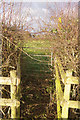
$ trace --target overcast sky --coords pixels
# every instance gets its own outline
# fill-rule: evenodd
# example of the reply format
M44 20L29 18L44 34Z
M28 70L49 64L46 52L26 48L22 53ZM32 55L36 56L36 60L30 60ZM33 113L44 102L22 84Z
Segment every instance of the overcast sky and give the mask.
M80 0L5 0L6 2L10 1L8 2L70 2L68 1L73 2L79 2Z

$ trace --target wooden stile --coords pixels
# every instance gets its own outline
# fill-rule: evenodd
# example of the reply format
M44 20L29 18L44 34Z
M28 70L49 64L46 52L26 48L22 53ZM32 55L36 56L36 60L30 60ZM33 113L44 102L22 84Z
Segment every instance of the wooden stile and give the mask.
M70 100L70 96L71 84L79 84L79 78L77 77L73 77L72 75L72 71L68 70L67 72L66 70L66 74L64 71L62 66L60 62L60 58L59 60L57 56L55 60L55 65L56 79L56 90L57 104L57 113L59 119L61 115L61 118L66 119L64 118L68 119L68 109L71 108L75 108L80 109L80 101L76 101ZM60 72L62 82L63 82L65 86L64 91L64 95L62 95L63 92L61 88L60 79L59 74ZM62 113L60 107L60 105L62 108ZM60 113L58 113L59 112L60 110ZM60 95L61 97L59 97ZM62 99L60 98L62 97Z
M20 101L16 99L18 98L16 97L17 91L17 77L16 70L12 70L11 72L10 70L10 77L0 77L0 84L3 85L10 85L11 91L11 99L1 98L0 99L0 106L10 106L11 108L11 119L18 118L21 118L20 117L20 113L18 113L19 115L17 118L17 112L17 108L20 108ZM19 111L18 112L20 112L20 109Z

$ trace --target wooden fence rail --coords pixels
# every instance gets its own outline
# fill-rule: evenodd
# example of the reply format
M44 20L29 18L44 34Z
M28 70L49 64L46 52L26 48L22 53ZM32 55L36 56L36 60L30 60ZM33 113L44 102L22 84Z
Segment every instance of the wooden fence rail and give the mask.
M11 118L19 118L20 116L17 117L17 116L16 112L20 105L20 101L16 99L17 89L17 77L16 70L12 70L11 72L10 70L10 77L0 77L0 84L3 85L10 85L11 93L10 91L11 95L10 94L11 98L11 99L4 98L0 98L0 106L10 106L11 108ZM17 111L19 112L21 111ZM18 113L18 114L19 114L20 113Z
M56 57L54 62L55 64L56 78L56 90L57 104L57 115L59 119L61 118L65 119L63 118L68 118L68 112L69 108L75 108L80 109L80 101L76 101L70 100L70 96L71 84L79 84L79 78L77 77L73 77L72 75L72 71L70 70L66 71L66 74L64 71L59 58L57 57ZM60 79L62 81L65 86L64 91L64 93L62 89ZM61 108L62 106L62 110L61 112Z
M11 119L16 118L20 118L20 57L19 57L17 65L17 70L14 70L10 71L10 77L0 77L0 85L10 85L10 91L11 89L10 94L11 98L10 99L4 98L0 98L0 106L10 106L11 108Z

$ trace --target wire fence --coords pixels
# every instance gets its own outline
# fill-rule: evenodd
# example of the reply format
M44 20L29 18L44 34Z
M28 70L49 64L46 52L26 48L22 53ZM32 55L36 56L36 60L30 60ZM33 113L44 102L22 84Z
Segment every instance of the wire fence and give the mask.
M51 51L49 51L50 54L45 55L45 54L30 54L30 56L32 56L32 57L48 57L50 60L49 61L45 61L45 62L49 62L49 64L47 64L52 66L53 63L53 48L48 48L48 47L22 47L22 50L24 50L24 48L26 48L26 49L36 49L36 50L41 50L42 51L42 50L46 50L46 49ZM44 62L44 61L43 62Z

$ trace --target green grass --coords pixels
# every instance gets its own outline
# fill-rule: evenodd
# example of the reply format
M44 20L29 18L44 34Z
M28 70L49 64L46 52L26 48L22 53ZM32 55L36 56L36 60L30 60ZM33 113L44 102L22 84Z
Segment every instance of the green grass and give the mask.
M50 47L50 42L47 40L43 41L45 40L35 40L31 41L27 41L27 45L26 43L25 47L29 46L34 47Z
M50 42L47 40L46 41L42 41L42 40L27 41L27 43L24 45L24 47L33 47L33 48L24 48L25 51L31 54L32 53L32 54L45 54L46 55L50 54L50 47L51 47ZM38 48L42 48L42 49L38 49ZM45 48L48 48L48 49L45 49ZM44 48L44 49L43 49Z
M23 107L23 111L27 111L26 110L28 111L27 114L24 115L24 112L21 113L26 117L26 118L30 116L30 117L33 116L35 118L40 116L41 117L44 115L42 114L47 114L46 111L46 107L49 102L49 93L47 92L47 88L51 87L50 81L48 80L51 80L51 74L50 65L47 63L50 63L50 57L38 56L33 56L34 54L43 55L47 55L51 54L49 49L50 45L49 41L39 41L41 40L37 41L36 40L34 41L28 41L26 45L24 46L27 47L47 47L48 49L44 50L46 49L40 49L24 48L23 50L34 57L35 58L42 61L46 61L44 62L39 62L33 59L32 59L28 56L23 53L22 54L21 59L22 57L21 64L22 81L22 83L21 83L23 87L22 88L22 101L24 101L24 105L21 106L24 106L25 104L25 107ZM35 105L38 104L37 106ZM40 111L42 112L37 112ZM46 62L47 61L49 62ZM30 107L27 107L28 106Z

